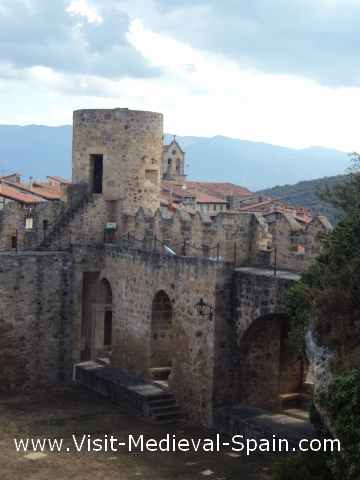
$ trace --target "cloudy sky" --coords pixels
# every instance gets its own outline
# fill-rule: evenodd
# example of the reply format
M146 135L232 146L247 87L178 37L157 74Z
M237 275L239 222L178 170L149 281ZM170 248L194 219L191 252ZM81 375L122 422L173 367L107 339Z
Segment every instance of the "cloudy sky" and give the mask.
M71 123L72 110L80 108L105 108L124 107L164 112L166 131L184 135L210 136L219 134L244 139L268 142L298 148L313 145L332 147L347 151L360 150L360 131L358 118L360 111L360 36L358 32L360 21L360 0L0 0L0 123L61 125Z

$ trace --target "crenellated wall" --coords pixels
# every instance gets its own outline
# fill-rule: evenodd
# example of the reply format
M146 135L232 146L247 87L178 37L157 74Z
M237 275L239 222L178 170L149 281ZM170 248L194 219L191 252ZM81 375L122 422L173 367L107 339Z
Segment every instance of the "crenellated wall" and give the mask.
M86 184L70 186L67 204L60 202L44 202L30 208L11 202L0 212L0 250L10 250L12 246L12 237L17 234L17 249L22 250L31 250L39 247L63 250L75 245L85 245L111 243L126 245L133 250L156 251L162 253L170 253L168 249L181 256L210 258L231 262L237 265L253 265L271 267L276 264L279 269L302 272L320 252L322 238L331 231L331 225L322 217L315 217L309 224L301 224L288 214L281 215L275 222L268 224L262 215L243 212L222 212L211 218L203 216L198 212L192 214L180 209L173 211L158 208L155 212L141 207L133 214L123 211L121 201L107 201L102 194L91 194ZM25 230L26 218L30 214L33 219L33 230ZM106 231L109 222L116 226L115 230ZM45 232L44 221L48 227Z

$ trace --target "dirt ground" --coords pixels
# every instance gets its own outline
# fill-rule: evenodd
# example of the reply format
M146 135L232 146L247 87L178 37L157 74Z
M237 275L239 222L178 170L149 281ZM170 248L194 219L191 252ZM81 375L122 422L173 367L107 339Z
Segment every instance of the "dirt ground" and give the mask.
M13 438L34 437L64 438L65 445L73 445L72 434L81 437L84 433L101 438L104 434L113 435L120 439L126 439L128 434L143 434L149 437L161 439L167 432L186 438L209 437L208 433L181 426L162 426L150 424L132 416L127 415L125 411L99 396L80 387L74 386L14 397L0 396L0 480L7 480L151 480L191 480L195 479L226 480L269 480L271 463L274 459L268 454L258 454L248 457L226 451L219 453L128 453L125 448L119 452L98 453L76 452L45 453L38 455L16 451Z

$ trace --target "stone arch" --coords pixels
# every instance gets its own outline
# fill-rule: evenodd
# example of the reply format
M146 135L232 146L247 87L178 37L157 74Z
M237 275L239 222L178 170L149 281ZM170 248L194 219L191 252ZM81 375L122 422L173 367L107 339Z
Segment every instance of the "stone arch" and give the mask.
M281 407L282 399L291 394L299 394L302 390L304 375L304 367L300 359L291 351L288 341L288 318L282 314L267 314L257 318L243 334L239 343L239 366L237 374L237 401L245 405L268 409L277 410Z
M150 367L152 371L160 369L164 372L164 375L167 379L171 371L172 359L172 349L173 351L172 338L173 309L171 300L164 290L159 290L155 295L153 299L151 313L151 344Z

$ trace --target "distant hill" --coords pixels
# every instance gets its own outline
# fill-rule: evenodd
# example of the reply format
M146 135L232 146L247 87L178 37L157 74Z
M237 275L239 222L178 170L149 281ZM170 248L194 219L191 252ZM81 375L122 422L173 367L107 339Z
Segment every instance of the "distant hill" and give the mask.
M333 207L319 198L318 193L327 187L332 188L338 183L346 179L346 176L340 175L338 176L327 177L309 181L305 181L299 182L293 185L276 186L272 188L263 190L258 192L271 197L277 198L291 205L298 206L303 206L311 209L314 214L321 214L327 216L331 223L335 224L341 215L341 211Z
M23 126L0 126L0 174L17 171L26 177L32 176L38 179L44 179L48 175L58 175L69 179L71 175L71 156L72 128L69 126L55 127L39 126L32 125L24 127Z
M347 155L343 152L317 147L300 150L291 149L272 145L218 136L210 138L200 137L179 137L176 138L187 153L188 179L210 181L229 181L246 187L251 190L258 190L280 184L291 184L301 180L305 180L344 173L349 163ZM0 126L0 174L17 170L26 177L44 178L48 175L58 175L71 178L71 126L53 127L31 125L23 127L22 126ZM166 141L173 137L166 134Z
M176 137L187 153L188 175L190 179L196 180L219 181L229 181L246 187L251 190L258 190L282 184L292 184L302 180L308 180L328 176L343 174L349 165L349 159L346 153L335 150L318 147L314 147L298 150L267 144L217 136L212 138L196 137ZM166 136L167 141L172 137Z

